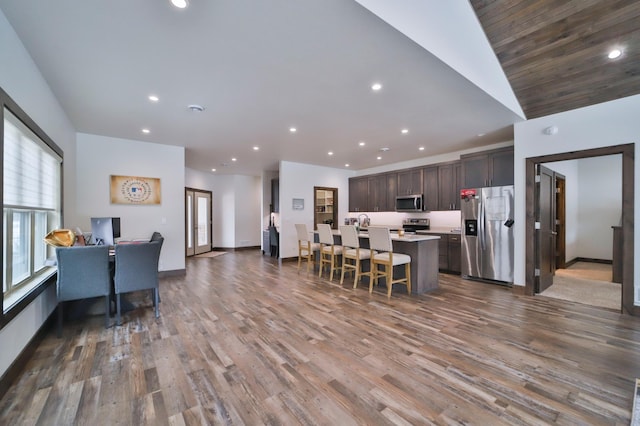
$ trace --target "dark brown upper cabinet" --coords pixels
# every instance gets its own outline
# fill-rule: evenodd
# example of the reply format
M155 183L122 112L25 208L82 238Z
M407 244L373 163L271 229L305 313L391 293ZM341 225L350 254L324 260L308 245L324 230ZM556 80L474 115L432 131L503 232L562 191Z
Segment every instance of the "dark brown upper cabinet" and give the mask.
M438 210L442 211L451 210L460 210L461 168L461 163L458 161L445 164L438 166L438 182L439 186L438 191Z
M387 184L386 175L376 175L368 177L368 212L376 212L387 211Z
M398 183L398 195L408 195L423 194L423 182L422 169L407 169L409 170L404 170L397 173Z
M368 176L362 177L349 178L349 212L363 212L368 211Z
M513 185L514 181L514 154L513 147L506 148L461 156L462 174L462 188L468 188L494 186Z
M423 188L424 211L434 211L439 210L438 201L439 196L438 177L438 165L433 165L435 166L426 167L422 169L423 179Z

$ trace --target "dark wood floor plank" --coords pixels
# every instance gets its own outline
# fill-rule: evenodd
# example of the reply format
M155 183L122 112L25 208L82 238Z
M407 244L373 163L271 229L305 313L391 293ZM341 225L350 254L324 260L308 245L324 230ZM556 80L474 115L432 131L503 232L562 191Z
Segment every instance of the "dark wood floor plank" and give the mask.
M187 275L161 279L161 318L155 319L148 293L134 294L135 309L125 314L123 326L105 329L100 315L65 322L63 338L56 338L54 329L39 345L23 373L0 401L0 424L22 425L45 424L235 425L248 424L290 425L479 424L629 424L635 378L640 376L640 319L607 310L548 298L514 295L509 288L466 280L450 275L440 275L440 289L417 297L396 293L389 300L382 286L371 295L365 285L358 288L299 272L295 263L282 263L253 251L240 251L213 258L187 259Z

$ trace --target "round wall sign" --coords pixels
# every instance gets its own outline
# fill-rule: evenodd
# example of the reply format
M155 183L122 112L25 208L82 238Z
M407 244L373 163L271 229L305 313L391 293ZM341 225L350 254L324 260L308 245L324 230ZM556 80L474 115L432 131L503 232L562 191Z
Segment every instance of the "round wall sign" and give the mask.
M143 203L150 198L152 194L152 190L148 182L139 179L133 178L127 178L122 182L120 190L123 197L128 201L134 203Z

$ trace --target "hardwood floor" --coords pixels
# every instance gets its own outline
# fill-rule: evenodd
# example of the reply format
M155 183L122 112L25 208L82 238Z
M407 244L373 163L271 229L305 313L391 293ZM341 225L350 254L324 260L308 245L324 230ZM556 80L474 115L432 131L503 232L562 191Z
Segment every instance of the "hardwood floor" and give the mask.
M593 307L544 298L513 295L509 289L441 274L439 291L414 297L394 292L390 301L381 287L370 296L366 285L353 290L351 281L341 285L296 269L296 262L282 264L256 251L240 251L213 258L187 259L187 276L161 279L161 318L154 319L150 299L144 299L145 308L125 314L123 326L104 330L101 316L65 323L62 340L51 330L21 376L0 402L0 424L84 425L303 424L339 425L424 424L568 424L629 425L635 379L640 376L640 319Z

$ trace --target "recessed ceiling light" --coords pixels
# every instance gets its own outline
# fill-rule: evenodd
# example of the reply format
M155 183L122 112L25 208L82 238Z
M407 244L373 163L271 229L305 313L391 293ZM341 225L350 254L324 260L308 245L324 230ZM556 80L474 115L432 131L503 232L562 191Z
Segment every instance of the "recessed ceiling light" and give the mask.
M365 146L365 142L364 141L360 141L359 144L359 146Z
M332 156L334 153L331 151L329 151L328 154L330 156Z
M182 9L187 7L188 3L187 4L187 0L171 0L171 2L175 7L180 8Z
M212 168L211 171L214 172L217 170L214 168Z
M143 128L142 131L143 133L148 134L150 133L150 130L146 128Z
M426 148L424 146L420 146L419 149L421 151L422 151Z
M292 133L298 132L296 131L298 130L294 127L292 127L288 130Z
M346 162L345 167L350 167L350 165L351 164L347 163Z
M402 129L401 132L402 134L406 134L410 131L407 129Z
M235 157L231 159L231 161L236 162L237 161L237 157L236 159Z
M254 151L258 151L260 148L258 146L254 146L253 149Z
M157 102L159 101L159 97L155 95L150 95L149 94L148 99L153 102Z
M372 83L371 89L375 91L377 91L381 90L382 86L382 84L378 83L374 83L373 85Z
M484 136L486 134L484 133L478 133L477 136L480 137Z
M200 112L204 111L205 108L199 105L195 104L188 105L188 109L194 112Z
M616 48L617 49L612 49L608 54L608 58L611 59L615 59L621 56L622 55L622 51L621 50Z
M383 157L379 156L378 155L377 160L381 160L382 158Z

